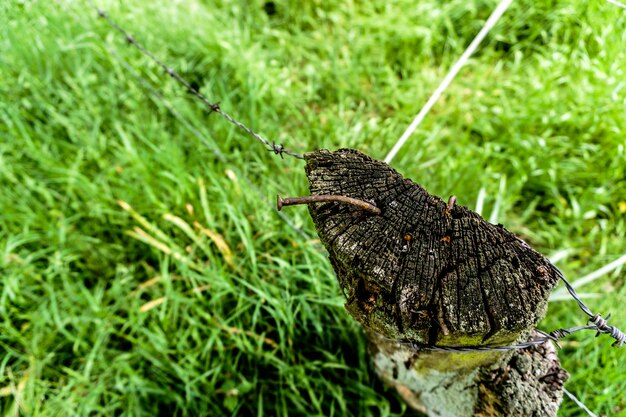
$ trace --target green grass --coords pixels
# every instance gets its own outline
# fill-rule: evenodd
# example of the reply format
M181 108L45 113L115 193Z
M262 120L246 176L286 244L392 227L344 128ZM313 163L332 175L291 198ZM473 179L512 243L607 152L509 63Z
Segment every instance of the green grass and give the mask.
M206 115L196 101L122 40L82 2L23 1L5 2L0 7L0 411L7 416L302 415L411 415L396 395L379 383L369 362L363 332L343 309L343 299L325 254L314 242L314 228L304 207L284 211L309 237L302 237L272 210L273 196L307 194L302 161L277 158L217 115ZM483 215L503 223L546 255L567 249L570 255L557 265L573 280L626 253L626 83L626 12L604 1L516 1L395 160L393 166L439 196L457 195L459 203L473 208L481 190L487 194ZM230 113L272 140L300 153L320 148L354 147L382 159L493 9L495 1L306 2L276 1L277 14L268 17L261 1L98 2L135 37ZM612 349L607 337L573 336L559 355L571 377L566 387L599 415L626 416L624 350ZM587 301L594 311L614 314L613 324L626 329L624 273L619 270L582 289L603 295ZM543 329L580 325L586 319L573 302L552 303ZM125 61L162 93L189 125L180 121L131 74ZM560 416L581 416L581 411L566 398Z

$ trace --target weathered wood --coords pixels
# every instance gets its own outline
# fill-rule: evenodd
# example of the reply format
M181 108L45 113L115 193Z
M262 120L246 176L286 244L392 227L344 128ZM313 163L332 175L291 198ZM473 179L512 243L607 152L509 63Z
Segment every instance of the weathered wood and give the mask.
M560 368L556 356L548 345L521 351L456 353L423 351L417 354L410 344L396 342L401 340L439 346L504 345L528 339L540 318L545 314L549 292L559 279L554 268L545 258L500 225L492 225L467 208L457 205L448 205L390 167L355 150L343 149L334 152L320 150L306 154L306 170L312 195L341 195L371 202L382 211L380 215L365 212L353 206L332 202L309 204L309 210L346 297L346 309L366 328L376 368L383 379L397 388L410 405L433 416L554 416L562 395L562 387L566 374Z

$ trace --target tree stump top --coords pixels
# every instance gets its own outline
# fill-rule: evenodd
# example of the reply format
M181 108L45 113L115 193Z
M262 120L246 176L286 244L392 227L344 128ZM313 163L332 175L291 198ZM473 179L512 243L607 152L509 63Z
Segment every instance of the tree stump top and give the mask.
M555 269L548 260L502 226L488 223L476 213L460 205L449 205L417 184L403 177L385 163L373 159L357 150L341 149L334 152L319 150L304 155L311 195L336 194L373 202L381 211L380 215L369 214L349 205L333 202L310 204L309 210L347 299L346 308L363 325L387 337L408 339L431 345L507 344L534 326L545 313L549 291L559 281Z

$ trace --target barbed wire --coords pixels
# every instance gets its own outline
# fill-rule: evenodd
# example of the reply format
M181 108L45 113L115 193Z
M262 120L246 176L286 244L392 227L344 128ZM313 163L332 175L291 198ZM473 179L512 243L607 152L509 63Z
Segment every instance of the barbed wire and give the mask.
M611 314L607 315L606 320L601 314L595 313L582 301L571 284L557 267L553 266L557 275L563 282L571 296L578 304L580 308L588 317L587 325L557 329L547 333L539 329L534 330L544 336L519 343L508 345L486 345L464 346L431 345L419 343L413 340L399 339L390 338L371 328L363 325L368 331L376 334L379 338L402 345L410 346L417 353L424 351L437 351L461 353L496 351L506 351L526 349L533 346L541 345L548 342L552 342L560 349L559 340L579 331L592 330L596 332L596 338L601 334L607 334L614 339L612 347L620 347L626 343L626 334L617 328L608 324ZM591 417L597 417L581 401L563 387L563 392Z
M305 240L309 241L313 238L294 223L292 219L284 213L277 210L273 203L267 197L246 175L242 173L216 145L207 140L205 136L170 103L167 100L159 91L155 89L149 81L141 75L127 62L112 49L107 48L108 52L115 57L124 68L138 83L142 87L157 100L190 132L223 163L227 164L233 168L246 183L258 196L265 204L271 207L286 224ZM76 17L82 16L68 4L57 0L57 4L62 4L66 9L71 11Z
M552 342L559 348L561 348L558 340L576 332L584 330L597 330L598 326L594 323L593 325L581 326L564 329L558 329L548 333L536 328L536 332L544 335L543 337L532 339L528 341L516 344L500 346L443 346L420 344L410 340L400 340L387 337L369 327L363 325L368 331L376 334L379 338L402 345L410 346L416 354L422 351L438 351L460 353L495 351L506 351L527 349L527 348L541 345L547 342ZM581 409L587 413L590 417L598 417L589 408L572 393L562 387L563 392Z
M558 268L554 267L557 274L564 283L569 293L576 301L583 312L589 316L588 323L592 324L596 331L596 338L601 334L607 334L615 340L612 344L613 347L620 347L626 343L626 334L618 328L607 324L612 314L607 315L606 319L599 314L592 312L579 297L576 291Z
M539 329L535 329L536 332L544 335L544 337L533 339L529 341L516 344L501 346L439 346L419 344L414 341L404 340L399 340L387 337L369 327L363 325L368 331L374 333L379 338L402 345L408 345L417 353L424 351L439 351L459 353L463 353L493 351L506 351L526 349L533 346L538 346L548 342L553 342L557 347L562 348L557 341L560 339L578 331L585 330L597 330L595 325L582 326L565 329L558 329L553 331L548 334ZM598 417L589 408L572 393L562 387L563 392L581 409L587 413L590 417Z
M180 84L184 86L187 91L202 101L210 113L217 113L231 123L244 131L267 147L270 151L284 159L284 154L295 158L303 160L303 156L297 153L287 150L282 144L276 144L264 138L247 126L232 117L220 108L219 102L212 102L196 88L189 83L172 68L168 66L140 43L127 31L119 25L102 9L97 7L91 0L86 0L89 5L97 11L99 17L105 20L110 26L123 35L126 41L159 66L172 78Z
M109 50L109 53L116 56L121 65L137 80L139 84L160 101L165 108L178 120L205 146L210 149L219 160L239 171L233 163L218 148L207 141L204 135L166 100L161 93L152 86L149 81L136 72L134 68L126 62L113 51ZM286 215L282 212L276 209L275 205L267 197L248 177L240 172L240 175L248 185L259 197L263 201L275 211L283 221L304 239L309 240L313 239L306 232L299 227Z

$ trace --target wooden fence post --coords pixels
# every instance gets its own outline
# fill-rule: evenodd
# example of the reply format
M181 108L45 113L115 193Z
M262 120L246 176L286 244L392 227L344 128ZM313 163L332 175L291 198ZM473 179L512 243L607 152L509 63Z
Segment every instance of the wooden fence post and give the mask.
M545 344L520 350L457 352L428 350L435 346L503 346L534 338L536 325L545 313L550 291L558 281L558 275L549 261L503 227L485 222L479 215L451 200L447 203L429 194L420 186L402 176L383 162L377 161L355 150L342 149L335 152L320 150L305 154L306 170L312 195L341 195L370 202L382 211L377 215L347 204L328 202L309 204L309 210L345 295L347 311L365 327L375 368L383 380L394 386L410 406L431 416L555 416L562 397L562 386L568 375L561 368L553 347Z

